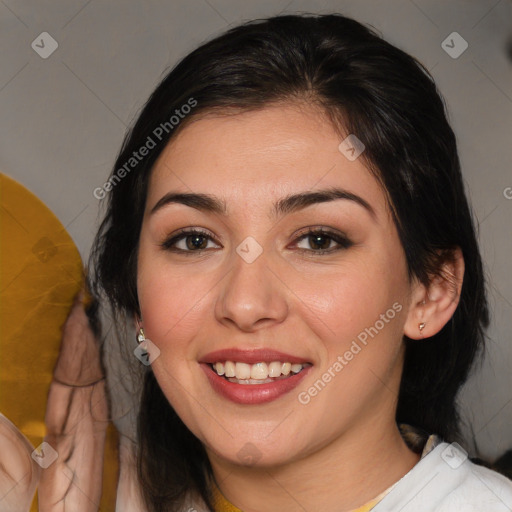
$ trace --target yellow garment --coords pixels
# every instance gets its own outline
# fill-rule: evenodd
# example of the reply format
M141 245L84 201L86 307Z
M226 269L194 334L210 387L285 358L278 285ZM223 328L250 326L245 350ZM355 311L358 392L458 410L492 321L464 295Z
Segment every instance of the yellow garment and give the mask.
M222 494L218 488L214 485L213 494L213 504L216 512L243 512L235 506L230 503ZM353 512L368 512L383 498L386 493L383 493L377 498L368 503L361 507L352 511Z
M229 502L222 494L218 488L215 485L213 488L213 503L215 512L241 512L241 510L236 507Z
M39 199L20 184L0 172L0 410L27 437L35 448L41 443L45 434L44 422L47 396L60 345L62 326L68 315L75 296L83 285L83 267L79 252L65 228L54 215ZM117 461L112 456L112 431L109 430L106 452L109 457L105 473L110 480L104 483L105 495L101 505L101 510L114 510ZM38 506L34 503L32 510L36 511Z

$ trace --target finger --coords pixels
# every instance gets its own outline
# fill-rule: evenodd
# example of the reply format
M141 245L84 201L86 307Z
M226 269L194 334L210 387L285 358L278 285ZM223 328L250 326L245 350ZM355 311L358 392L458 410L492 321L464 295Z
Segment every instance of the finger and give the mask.
M82 290L76 298L69 315L64 325L60 353L54 371L54 379L63 383L75 386L87 386L103 378L104 374L102 367L99 344L92 329L83 305L84 292Z
M38 494L41 512L97 512L101 496L101 492L104 446L108 419L108 411L104 380L92 386L77 388L62 385L58 383L52 383L48 400L47 415L47 423L48 433L45 439L58 453L58 459L43 472Z

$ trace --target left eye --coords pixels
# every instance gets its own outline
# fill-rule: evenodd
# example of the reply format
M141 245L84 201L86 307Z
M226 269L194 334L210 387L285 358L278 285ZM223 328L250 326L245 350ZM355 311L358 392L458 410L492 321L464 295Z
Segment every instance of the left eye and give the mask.
M296 246L300 249L319 253L330 252L350 247L352 244L347 238L339 234L319 230L315 231L310 231L302 235L297 239Z

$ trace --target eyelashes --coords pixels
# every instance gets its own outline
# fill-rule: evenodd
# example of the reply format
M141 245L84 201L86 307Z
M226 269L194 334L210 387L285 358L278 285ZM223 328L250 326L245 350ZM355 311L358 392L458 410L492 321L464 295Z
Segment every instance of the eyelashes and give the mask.
M205 231L197 229L182 229L175 235L167 239L161 244L160 244L163 249L175 252L202 252L209 248L204 246L204 241L213 241L217 245L221 245L217 242L216 242L211 234ZM187 248L178 247L177 244L184 241Z
M346 235L319 227L319 228L310 227L298 233L291 245L296 247L297 251L314 255L329 254L342 250L346 250L354 244ZM188 256L203 254L207 251L215 250L222 247L220 243L208 232L197 228L192 229L184 228L159 244L163 249L171 252ZM299 243L303 247L298 247Z

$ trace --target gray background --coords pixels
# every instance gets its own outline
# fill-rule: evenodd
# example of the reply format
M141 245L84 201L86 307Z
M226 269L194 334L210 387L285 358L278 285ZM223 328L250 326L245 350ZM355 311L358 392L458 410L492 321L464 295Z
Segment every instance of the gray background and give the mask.
M464 416L470 421L481 452L490 458L512 447L512 278L510 273L512 201L504 196L511 186L512 66L505 49L512 27L512 0L449 1L438 0L348 1L266 0L181 0L177 1L97 0L0 0L0 170L24 184L48 205L71 234L85 261L97 226L100 202L92 192L106 181L126 129L161 77L178 59L206 39L243 20L286 12L339 12L375 26L387 40L417 57L432 73L446 99L451 121L458 136L462 163L469 194L480 225L480 239L488 276L493 323L489 332L488 355L480 373L469 381L462 396ZM58 43L58 48L48 59L42 59L30 45L43 32L48 32ZM455 30L470 44L467 50L455 60L440 45Z

